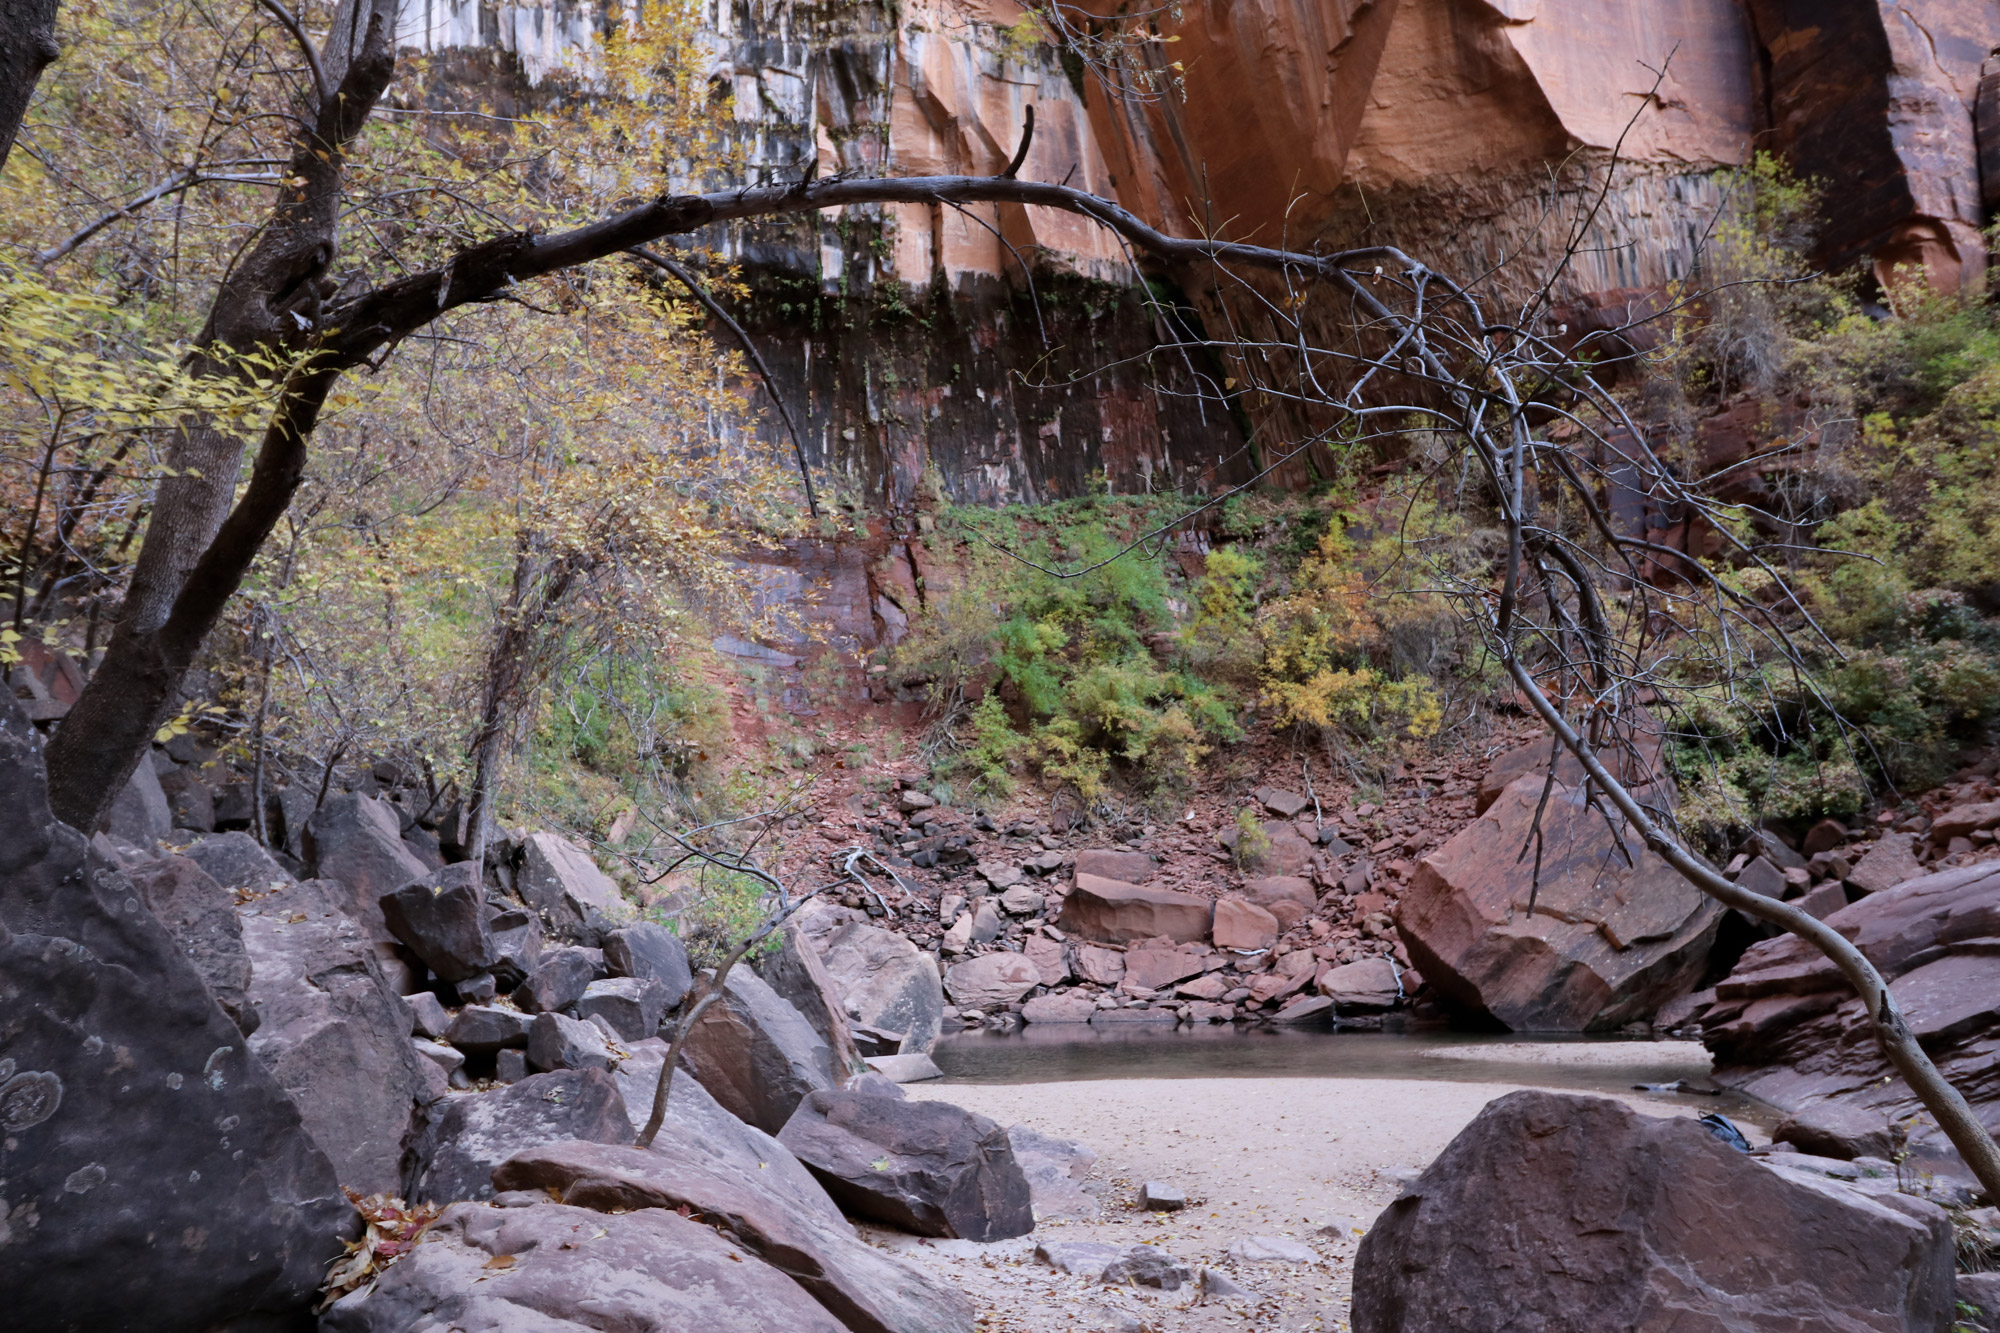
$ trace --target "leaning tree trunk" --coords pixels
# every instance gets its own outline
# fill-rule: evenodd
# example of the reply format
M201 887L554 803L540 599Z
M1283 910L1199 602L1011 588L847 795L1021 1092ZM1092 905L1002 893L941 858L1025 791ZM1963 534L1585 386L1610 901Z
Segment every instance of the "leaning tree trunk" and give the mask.
M168 459L174 473L161 482L131 584L102 664L52 740L48 754L52 804L59 818L86 832L95 829L145 753L149 738L172 712L184 672L287 506L303 473L305 441L338 372L313 362L294 370L267 429L252 484L232 512L243 442L199 416L180 427ZM335 241L345 149L362 128L394 71L395 0L346 0L335 23L342 30L366 20L364 39L344 46L326 72L336 91L318 109L294 147L286 186L255 246L219 290L188 371L198 376L237 376L245 353L295 356L319 328Z
M61 54L54 34L58 0L0 0L0 168L4 167L41 72Z

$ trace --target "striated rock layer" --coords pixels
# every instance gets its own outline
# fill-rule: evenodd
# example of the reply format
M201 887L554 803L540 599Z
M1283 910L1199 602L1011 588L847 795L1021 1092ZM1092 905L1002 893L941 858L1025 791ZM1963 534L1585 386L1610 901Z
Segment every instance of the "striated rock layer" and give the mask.
M1910 276L1955 289L1984 271L1976 104L1983 59L2000 41L2000 8L1962 0L1916 8L1864 0L1310 0L1193 0L1161 16L1173 44L1132 53L1103 77L1061 57L1014 0L846 0L810 7L716 0L705 16L715 77L733 93L733 138L753 182L846 171L900 175L997 172L1012 157L1031 107L1038 127L1021 173L1105 194L1165 231L1327 248L1388 241L1461 275L1487 274L1500 296L1532 289L1574 239L1577 256L1550 294L1577 328L1615 326L1670 281L1686 276L1751 144L1773 147L1841 202L1820 235L1825 264L1870 263L1888 288ZM1178 356L1143 362L1167 328L1120 248L1084 219L1037 208L889 206L721 229L707 240L754 279L749 321L803 420L809 454L852 495L893 511L911 505L931 468L954 500L992 502L1074 496L1099 474L1115 492L1215 488L1251 474L1241 423L1276 407L1203 401L1191 391L1209 370ZM500 85L517 102L551 76L588 80L598 41L592 10L443 0L406 10L404 43L441 52L458 88ZM1154 282L1192 332L1207 309L1198 275L1160 275ZM1084 385L1063 382L1070 369L1112 368ZM481 75L473 47L503 53Z
M1716 1078L1809 1121L1839 1118L1847 1136L1907 1137L1918 1161L1959 1171L1954 1151L1920 1113L1920 1103L1882 1056L1860 1001L1830 960L1788 934L1754 945L1715 990L1715 1003L1701 1016L1704 1040L1716 1057ZM1988 862L1927 875L1863 898L1826 918L1826 923L1851 940L1884 976L1920 1044L1990 1126L2000 1122L2000 899L2000 865Z

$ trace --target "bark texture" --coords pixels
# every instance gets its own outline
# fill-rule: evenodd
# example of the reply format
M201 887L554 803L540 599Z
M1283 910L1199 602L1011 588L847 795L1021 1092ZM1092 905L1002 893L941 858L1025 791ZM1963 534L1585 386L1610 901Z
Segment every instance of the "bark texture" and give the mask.
M0 0L0 167L4 167L42 70L61 54L54 35L58 0Z

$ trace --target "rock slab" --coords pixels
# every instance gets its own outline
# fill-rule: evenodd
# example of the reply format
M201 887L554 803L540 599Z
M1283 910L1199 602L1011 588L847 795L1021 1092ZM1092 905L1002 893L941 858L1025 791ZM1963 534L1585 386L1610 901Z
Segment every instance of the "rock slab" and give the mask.
M240 914L245 948L252 962L250 996L261 1020L248 1045L296 1101L307 1128L333 1161L343 1184L365 1194L397 1192L404 1150L418 1106L429 1101L434 1090L411 1043L414 1016L381 969L366 929L349 913L350 896L341 886L320 879L287 885L246 904Z
M1209 933L1211 905L1206 899L1171 891L1147 888L1079 871L1074 890L1064 901L1060 924L1066 933L1100 943L1125 944L1164 936L1180 944L1204 941Z
M421 1328L558 1333L562 1330L686 1329L712 1333L849 1333L846 1328L793 1281L713 1229L661 1207L614 1215L553 1203L500 1209L461 1203L443 1213L409 1255L389 1267L376 1283L338 1302L320 1321L321 1333L400 1333Z

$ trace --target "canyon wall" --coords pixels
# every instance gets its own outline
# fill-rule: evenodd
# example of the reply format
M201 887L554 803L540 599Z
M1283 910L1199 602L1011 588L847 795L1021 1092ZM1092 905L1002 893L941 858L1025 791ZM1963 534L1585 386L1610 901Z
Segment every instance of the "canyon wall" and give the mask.
M1163 43L1129 50L1100 73L1058 53L1013 0L706 0L705 31L716 78L729 85L739 180L778 181L815 173L994 173L1012 156L1029 106L1038 126L1022 174L1104 193L1168 232L1324 248L1390 242L1451 273L1481 278L1498 300L1529 293L1554 271L1553 300L1585 325L1616 323L1635 301L1688 274L1751 149L1768 146L1829 187L1819 260L1833 267L1871 264L1885 288L1914 277L1948 290L1984 281L1979 115L1982 67L2000 38L2000 0L1340 0L1185 0ZM928 483L965 502L1050 499L1098 486L1119 492L1211 489L1253 474L1255 412L1220 397L1221 366L1155 347L1217 318L1195 275L1139 273L1108 235L1075 217L1034 208L888 206L720 231L706 241L750 276L755 296L745 316L800 417L814 465L845 499L879 512L907 511ZM415 48L498 50L528 84L559 73L587 78L597 33L622 6L412 0L403 37ZM1105 0L1065 8L1115 13Z

